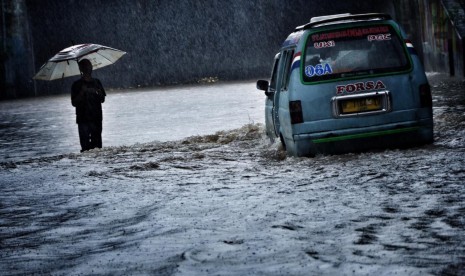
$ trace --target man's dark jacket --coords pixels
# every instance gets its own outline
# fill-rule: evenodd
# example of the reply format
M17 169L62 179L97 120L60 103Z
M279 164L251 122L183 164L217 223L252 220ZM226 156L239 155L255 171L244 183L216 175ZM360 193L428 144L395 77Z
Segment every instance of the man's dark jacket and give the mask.
M103 87L101 83L98 79L94 79L87 81L81 78L73 83L72 88L72 92L71 97L72 105L76 107L76 123L101 122L103 118L102 113L102 103L104 102L106 94Z

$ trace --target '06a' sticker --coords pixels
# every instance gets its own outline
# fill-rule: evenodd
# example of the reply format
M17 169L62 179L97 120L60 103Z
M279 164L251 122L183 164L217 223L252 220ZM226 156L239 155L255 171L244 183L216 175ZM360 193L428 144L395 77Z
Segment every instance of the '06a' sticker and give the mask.
M313 65L309 65L305 67L305 74L307 77L320 76L328 74L332 74L333 72L331 67L330 64L326 63L327 64L318 64L314 66Z

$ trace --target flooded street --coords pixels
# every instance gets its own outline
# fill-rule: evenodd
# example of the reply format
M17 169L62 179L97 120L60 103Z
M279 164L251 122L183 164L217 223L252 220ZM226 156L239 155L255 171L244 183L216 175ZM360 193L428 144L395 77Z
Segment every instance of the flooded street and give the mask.
M309 158L288 158L277 143L270 145L264 134L263 119L264 96L250 83L205 86L205 95L194 86L195 93L176 88L183 96L167 94L158 101L138 100L126 93L110 95L105 105L104 122L104 148L79 154L77 144L77 133L72 105L42 110L43 114L70 113L69 121L45 125L44 117L30 116L12 102L2 104L2 160L0 164L0 274L9 275L37 274L70 275L465 275L465 82L433 74L428 77L432 85L436 141L431 145L403 150L391 150ZM34 124L57 130L51 141L43 137L48 131L35 129ZM125 96L118 110L112 109L111 101ZM170 103L171 112L161 112L164 100ZM217 98L211 98L211 91L228 90ZM26 146L18 145L12 134L25 141ZM4 130L15 126L20 130L15 134ZM47 144L56 146L56 152L50 152ZM238 97L245 90L251 98ZM35 99L20 103L34 105ZM150 97L143 90L138 97ZM19 124L16 115L26 122ZM50 100L61 102L59 97Z
M127 91L109 91L103 106L103 146L119 146L158 141L173 141L195 135L213 134L217 131L235 129L249 123L264 123L263 105L265 98L263 92L256 90L254 82L235 82L231 83L218 83L213 85L179 86L164 88L131 90ZM80 151L78 132L75 115L75 109L71 104L70 95L63 95L12 101L0 102L0 157L6 161L20 160L29 158L71 153Z

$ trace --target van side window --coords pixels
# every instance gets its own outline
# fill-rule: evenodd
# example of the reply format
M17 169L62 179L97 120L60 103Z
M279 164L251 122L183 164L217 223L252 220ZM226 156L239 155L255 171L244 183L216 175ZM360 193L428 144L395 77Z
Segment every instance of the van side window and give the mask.
M275 60L273 68L270 82L270 86L269 87L271 92L276 91L276 82L278 67L279 62L279 58L275 59Z
M285 66L283 74L282 90L283 90L287 91L291 73L291 70L290 70L294 53L294 50L289 50L284 53L284 58Z

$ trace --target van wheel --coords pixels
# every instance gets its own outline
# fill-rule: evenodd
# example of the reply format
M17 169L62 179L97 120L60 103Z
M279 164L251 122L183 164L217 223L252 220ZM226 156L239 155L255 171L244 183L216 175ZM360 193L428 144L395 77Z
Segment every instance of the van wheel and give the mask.
M267 136L271 144L273 144L275 141L275 137L272 136L267 134Z
M286 151L286 143L285 145L284 139L281 133L280 134L280 140L283 150Z

